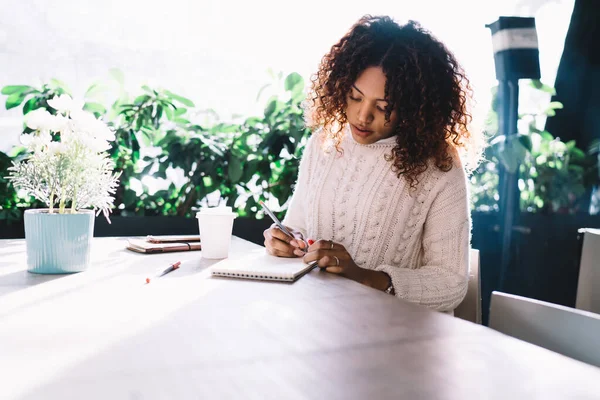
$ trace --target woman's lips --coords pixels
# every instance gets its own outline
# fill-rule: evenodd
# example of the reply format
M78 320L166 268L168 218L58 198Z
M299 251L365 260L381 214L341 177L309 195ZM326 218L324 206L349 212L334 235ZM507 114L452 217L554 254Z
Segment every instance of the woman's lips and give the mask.
M361 137L365 138L369 136L374 132L372 131L361 129L356 126L352 124L350 124L352 129L355 134Z

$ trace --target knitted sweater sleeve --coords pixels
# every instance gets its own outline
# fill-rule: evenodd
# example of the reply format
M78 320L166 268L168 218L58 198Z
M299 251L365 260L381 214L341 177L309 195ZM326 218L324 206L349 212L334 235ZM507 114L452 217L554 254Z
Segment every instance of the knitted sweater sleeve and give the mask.
M445 182L432 203L425 220L421 244L422 254L420 267L413 269L387 265L380 265L375 269L386 272L390 276L397 296L412 302L421 304L440 311L450 311L455 309L463 299L466 294L468 282L469 256L471 225L466 176L461 168L459 173L447 173L453 177Z
M314 162L313 158L315 153L314 148L316 144L315 135L312 135L308 140L299 164L298 175L293 194L284 219L282 222L285 226L291 227L292 229L300 231L305 239L307 236L307 227L306 218L307 214L306 203L306 198L308 194Z

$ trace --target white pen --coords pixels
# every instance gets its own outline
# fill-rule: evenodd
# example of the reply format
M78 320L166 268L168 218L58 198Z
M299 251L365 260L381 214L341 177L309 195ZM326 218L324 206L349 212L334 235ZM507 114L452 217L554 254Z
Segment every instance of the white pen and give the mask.
M263 208L264 210L274 222L281 231L285 234L291 238L295 240L299 240L285 227L273 213L266 205L263 201L259 201L259 203ZM304 248L299 250L306 252Z

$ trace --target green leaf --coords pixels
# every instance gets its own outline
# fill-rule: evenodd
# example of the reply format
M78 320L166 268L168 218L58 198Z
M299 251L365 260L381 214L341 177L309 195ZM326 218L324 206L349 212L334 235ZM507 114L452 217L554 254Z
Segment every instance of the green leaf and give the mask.
M580 149L576 147L575 147L570 150L570 156L575 160L583 160L585 157L585 153Z
M304 82L304 80L301 75L295 72L293 72L287 76L285 80L284 85L285 90L290 91L294 91L297 87L298 86L303 86Z
M258 117L250 117L245 120L244 125L253 127L254 126L258 124L263 122L264 121L260 118Z
M23 102L27 95L27 93L25 92L16 92L10 95L9 95L6 101L6 105L5 106L7 110L14 108L18 106Z
M34 97L31 98L25 102L23 108L23 115L25 115L31 111L38 108L38 98Z
M174 118L173 122L175 122L179 124L185 125L190 124L190 121L186 119L182 118Z
M144 167L140 173L140 177L142 177L149 174L152 169L155 166L152 164L148 164L148 165Z
M558 101L553 101L549 103L548 108L553 109L563 109L564 107L562 103Z
M247 161L244 168L244 173L242 178L241 178L243 182L247 182L251 180L254 174L257 173L257 168L259 161L260 160L254 159L253 160Z
M267 118L271 116L274 112L276 110L277 104L277 99L274 99L270 100L265 109L264 113Z
M88 99L97 97L98 95L107 90L107 87L101 83L95 83L88 88L84 96L84 98Z
M242 176L243 172L243 166L241 160L236 157L232 155L229 160L228 169L228 175L231 182L235 184L239 181Z
M532 150L532 141L530 136L528 135L521 134L517 135L519 141L530 153Z
M516 173L518 167L523 161L527 153L527 149L521 142L518 136L503 136L499 137L493 141L497 156L504 168L510 173Z
M143 84L142 89L145 91L149 94L151 95L155 95L155 91L150 88L149 86L145 85L144 86Z
M55 78L51 78L50 81L50 86L55 89L56 89L60 92L64 92L68 94L72 93L71 92L71 91L67 85L63 82Z
M556 89L552 87L543 83L539 80L532 80L531 82L531 86L537 89L550 94L553 96L556 95Z
M120 69L116 68L113 68L109 70L110 75L118 82L121 86L124 85L124 75L122 71Z
M123 203L124 203L126 207L133 204L137 201L137 195L135 191L131 189L126 189L123 196Z
M271 84L269 83L264 85L260 88L256 97L256 101L258 102L264 90L271 86Z
M173 109L172 111L171 107L165 107L164 110L164 112L168 120L171 121L173 120L174 114Z
M2 88L1 93L6 95L10 95L15 93L29 91L35 90L33 87L25 85L10 85Z
M186 113L188 109L181 107L174 109L174 116L178 117Z
M171 92L167 90L165 90L165 94L170 98L177 101L182 104L189 107L195 107L194 103L189 99Z
M554 136L547 131L544 131L540 133L540 135L544 141L550 141L554 140Z
M88 102L84 105L83 109L100 115L104 115L106 113L106 109L102 104L93 102Z
M156 108L156 111L154 116L155 122L158 125L163 113L164 108L160 105L159 104Z
M138 104L138 105L143 103L149 100L150 100L150 96L146 95L141 95L137 97L136 97L134 101L134 104Z
M584 173L584 169L582 166L570 164L569 167L569 171L576 174L581 175Z

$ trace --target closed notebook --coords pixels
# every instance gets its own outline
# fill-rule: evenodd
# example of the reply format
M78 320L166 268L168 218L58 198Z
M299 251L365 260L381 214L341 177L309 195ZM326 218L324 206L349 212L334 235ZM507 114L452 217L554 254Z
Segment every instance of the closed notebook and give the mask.
M178 242L176 236L168 236L163 240L153 236L149 241L148 237L146 240L133 238L129 239L126 248L129 250L140 253L151 254L170 252L188 251L201 250L201 246L199 239L183 236L179 237Z
M265 249L257 249L240 258L230 259L226 259L216 264L211 267L211 272L213 276L247 279L293 282L315 267L316 263L305 264L301 258L285 258L273 256L267 253Z

